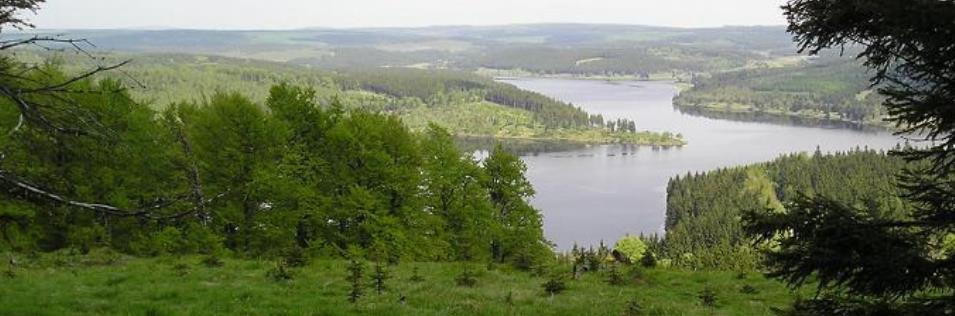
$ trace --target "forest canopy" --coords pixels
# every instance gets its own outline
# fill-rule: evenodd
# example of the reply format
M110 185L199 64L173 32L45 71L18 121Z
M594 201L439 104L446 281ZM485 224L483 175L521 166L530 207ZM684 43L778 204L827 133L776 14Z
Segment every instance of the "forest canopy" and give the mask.
M78 79L63 87L80 92L68 98L48 100L67 111L81 111L96 120L81 134L65 134L28 122L17 126L18 111L8 98L1 114L5 126L16 126L1 142L3 174L77 201L93 201L139 212L112 213L100 208L83 208L33 192L6 180L0 222L4 249L22 251L72 248L87 251L101 246L141 255L230 252L249 257L275 256L297 247L331 255L344 255L349 248L391 260L492 260L530 267L547 259L550 251L541 231L539 212L527 203L533 191L524 177L524 164L504 150L495 150L481 163L456 148L450 133L434 125L423 134L410 131L397 117L344 107L338 101L322 108L313 89L284 84L273 86L264 105L237 93L215 93L201 101L177 103L160 112L132 98L116 80ZM30 73L32 82L55 81L69 76L52 65ZM83 117L64 117L67 123L78 124ZM9 65L17 67L14 59L5 58Z

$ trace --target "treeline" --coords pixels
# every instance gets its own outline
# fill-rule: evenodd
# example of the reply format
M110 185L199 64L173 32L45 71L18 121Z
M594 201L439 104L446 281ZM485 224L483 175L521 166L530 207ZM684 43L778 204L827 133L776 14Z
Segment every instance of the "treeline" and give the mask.
M803 66L771 68L757 68L716 74L711 77L698 77L693 80L693 88L680 93L674 100L675 106L687 108L706 108L736 111L773 112L790 115L813 116L819 118L860 123L879 123L885 114L881 104L881 97L876 93L872 93L865 70L855 60L833 57L822 57Z
M62 88L85 93L73 93L69 99L40 99L50 105L49 116L78 127L80 132L66 133L29 121L18 125L18 108L11 103L0 106L0 122L14 129L0 138L3 177L0 215L1 249L18 251L108 248L139 255L201 253L218 255L229 253L249 257L277 256L292 251L334 256L357 252L387 260L458 260L506 262L529 268L552 256L542 233L540 213L527 202L534 193L521 159L498 148L480 163L456 147L450 133L434 125L421 135L411 132L397 117L342 107L339 101L320 107L315 90L286 84L274 85L263 105L236 93L212 93L201 101L176 103L159 112L133 99L117 81L84 79ZM52 66L28 72L31 83L61 82L65 75Z
M654 74L677 72L708 72L741 67L749 60L759 58L737 50L703 49L687 47L662 46L652 47L590 48L563 48L543 46L530 46L505 47L493 49L471 61L474 67L480 67L496 69L520 69L541 74L570 74L577 75L634 76L647 79Z
M321 97L328 101L328 96L338 95L352 105L375 111L393 112L416 106L421 102L431 105L445 105L478 101L482 100L530 112L537 123L552 128L578 128L603 127L602 120L578 108L542 95L465 72L446 70L427 70L404 68L359 68L334 72L309 69L284 64L222 57L165 54L161 55L136 55L133 63L124 69L125 75L111 74L116 78L136 87L133 92L158 104L164 104L184 99L195 100L218 91L242 91L255 100L263 100L269 95L266 87L285 82L311 87L322 93ZM387 99L364 96L355 91L367 91L391 97ZM128 56L116 55L109 60L119 60Z
M423 70L402 68L356 69L335 72L279 63L222 57L173 54L106 54L94 61L73 56L43 53L20 49L18 57L38 66L48 63L62 65L69 71L78 72L97 67L96 63L115 63L132 60L118 72L99 74L96 78L108 78L120 81L129 88L129 92L136 100L143 100L159 111L169 104L185 100L202 100L217 92L240 91L254 102L263 102L268 98L270 85L288 83L315 89L319 103L327 103L337 97L345 107L397 115L415 131L422 131L432 122L450 130L453 134L491 136L509 138L560 139L571 141L601 143L618 142L659 145L675 145L684 143L671 135L627 129L611 130L601 115L591 115L570 104L473 74L446 70Z
M531 112L540 123L552 128L584 128L603 125L595 125L596 118L574 106L537 93L523 90L508 84L499 83L487 78L464 72L445 70L425 70L405 68L386 68L384 69L352 70L342 73L341 85L347 89L361 89L397 97L415 97L431 104L447 102L446 96L455 93L465 93L487 101Z
M802 194L809 196L824 196L854 205L883 217L902 213L908 206L899 198L896 177L906 163L901 158L874 150L856 149L851 151L828 154L795 154L784 156L771 162L744 167L723 169L704 173L689 174L671 179L667 188L667 198L665 252L675 265L692 268L711 268L744 271L757 268L759 254L741 229L740 214L746 210L764 210L772 212L782 212Z

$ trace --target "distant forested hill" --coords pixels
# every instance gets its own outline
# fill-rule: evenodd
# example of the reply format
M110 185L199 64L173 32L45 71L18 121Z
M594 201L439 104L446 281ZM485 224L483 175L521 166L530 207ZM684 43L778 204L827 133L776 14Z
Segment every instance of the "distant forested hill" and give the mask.
M885 114L881 104L882 98L871 89L865 70L854 59L825 56L792 66L778 67L760 67L715 74L710 77L699 77L693 80L693 88L682 92L674 100L675 106L691 110L695 109L718 112L756 112L867 124L881 124Z
M484 68L500 70L523 70L538 74L621 75L643 77L653 74L726 70L757 60L765 60L793 54L791 40L782 27L736 27L693 29L622 25L572 24L530 24L497 26L451 26L416 28L309 29L274 31L147 30L48 30L39 32L49 34L67 34L72 37L87 38L102 50L132 52L204 54L288 62L329 69L341 69L361 67L392 67L447 68L473 71Z
M133 61L120 71L108 75L126 83L134 96L151 102L154 108L164 108L175 102L204 99L216 92L241 91L255 101L264 101L273 85L287 83L311 87L316 90L320 103L327 104L337 97L345 106L398 115L413 129L423 131L432 121L460 135L531 139L547 139L594 143L617 142L660 145L681 145L683 141L671 133L639 131L630 121L606 121L601 115L592 115L570 104L463 71L398 68L357 68L333 71L317 69L284 63L206 55L171 54L115 53L104 55L102 62L115 62L127 59ZM91 66L89 61L68 56L24 51L20 55L35 62L60 59L75 71Z
M744 210L770 210L781 211L801 193L811 196L825 196L841 201L854 204L879 216L894 216L908 206L899 198L896 177L906 163L901 159L878 151L856 149L848 152L831 154L794 154L784 156L771 162L744 167L722 169L710 172L684 175L671 179L668 185L665 247L668 255L676 265L695 268L750 269L756 266L756 253L741 231L740 213Z

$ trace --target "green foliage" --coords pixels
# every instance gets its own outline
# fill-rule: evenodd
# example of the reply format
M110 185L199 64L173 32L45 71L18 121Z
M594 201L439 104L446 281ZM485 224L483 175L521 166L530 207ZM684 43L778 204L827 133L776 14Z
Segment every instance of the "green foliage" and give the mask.
M494 212L493 216L495 223L491 245L491 256L498 262L510 262L520 269L528 270L539 265L547 258L546 253L550 252L543 235L541 213L530 205L529 199L535 193L530 183L525 177L526 166L517 156L506 152L498 145L483 162L484 169L487 175L482 184L487 190Z
M84 254L88 253L91 249L99 247L108 246L108 236L105 229L102 226L96 225L88 227L81 227L71 230L68 238L70 244Z
M831 56L825 56L800 65L783 67L746 69L732 72L715 74L711 77L698 77L694 79L692 88L679 94L674 100L674 104L683 109L691 110L703 110L704 116L708 111L725 112L768 113L803 117L822 120L832 120L881 125L886 112L880 106L882 97L872 91L863 67L857 62L851 59Z
M952 313L955 289L950 281L955 275L950 266L955 257L943 252L942 240L950 233L955 220L951 215L955 199L955 146L955 93L955 68L949 61L955 58L952 36L939 36L937 30L948 26L955 16L955 5L945 1L917 1L903 4L891 1L839 1L793 0L783 7L790 24L789 28L801 49L814 53L833 47L861 44L859 58L871 72L870 83L881 85L878 92L886 98L884 104L890 123L924 141L922 146L897 150L895 155L913 163L904 167L894 189L881 192L902 200L910 206L897 213L874 212L872 205L861 205L826 194L808 195L800 199L783 214L748 212L744 217L747 233L761 241L775 241L779 245L765 253L770 274L794 287L805 285L812 277L818 290L829 295L794 304L793 314L842 314L873 315L908 314L915 315Z
M647 250L647 246L641 239L636 236L630 235L626 235L616 242L613 249L623 254L632 262L639 262L643 258L644 254Z
M414 133L395 116L347 108L336 98L323 108L316 90L285 84L273 86L264 106L236 93L215 93L205 99L175 104L158 113L135 101L114 81L95 82L90 79L73 82L77 89L102 89L112 92L99 94L76 94L76 106L96 117L102 127L90 129L106 136L65 135L27 124L0 142L6 168L27 179L48 185L44 189L82 201L100 201L130 209L144 208L143 216L114 217L71 206L40 203L19 190L5 191L0 219L4 248L55 250L72 246L84 252L100 246L147 256L232 253L249 256L279 258L292 255L289 265L298 265L304 255L284 253L284 249L306 248L337 255L350 246L393 264L401 259L487 261L507 262L528 269L538 266L552 254L542 235L540 214L527 202L533 191L524 176L525 168L517 157L498 150L482 165L456 147L450 133L434 125L422 134ZM0 123L16 124L16 107L0 107ZM53 80L45 76L65 76L52 64L36 80ZM145 216L168 218L157 222ZM35 212L48 207L54 212Z
M164 109L184 100L194 102L207 99L210 91L240 91L252 101L260 102L269 98L272 86L285 85L309 87L317 103L330 104L338 97L350 108L398 115L415 131L424 130L431 122L450 129L456 134L517 138L556 139L568 141L599 143L619 142L660 145L680 145L684 142L671 134L637 131L631 121L604 122L603 116L588 114L575 106L464 71L410 69L406 68L359 68L327 72L285 64L223 57L171 54L134 54L118 53L104 55L102 60L117 62L132 58L137 61L123 69L130 76L107 76L121 81L136 78L131 84L144 84L149 88L130 90L133 97L151 101L153 108ZM62 55L75 68L88 67L88 60ZM40 59L49 55L25 54L31 58ZM628 122L627 128L614 128Z
M495 69L520 69L539 74L559 74L612 76L632 76L638 79L647 79L662 73L674 77L685 72L701 72L727 68L735 66L742 66L747 57L752 57L745 53L730 53L714 56L705 50L675 46L653 47L633 47L629 44L627 48L564 48L541 46L521 46L496 49L483 56L476 62L483 67Z
M772 162L747 167L722 169L700 174L690 174L672 179L668 186L666 227L666 251L674 265L692 268L714 268L738 271L754 271L761 258L751 239L747 237L739 219L744 210L756 210L761 213L780 212L799 199L801 195L823 195L855 205L874 215L892 217L905 212L906 204L896 196L885 193L898 192L896 175L907 165L902 159L871 150L855 150L847 152L823 155L822 153L785 155Z

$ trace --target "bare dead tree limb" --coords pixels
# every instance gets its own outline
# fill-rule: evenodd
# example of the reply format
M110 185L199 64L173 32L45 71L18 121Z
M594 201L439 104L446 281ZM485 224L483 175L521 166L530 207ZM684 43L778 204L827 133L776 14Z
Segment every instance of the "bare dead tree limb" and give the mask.
M24 115L21 113L18 117L18 122L13 129L12 129L6 134L9 136L15 133L20 130L20 129L23 125L24 121Z
M26 94L46 92L54 92L75 83L91 77L99 73L119 68L128 64L132 60L125 60L125 61L108 66L98 66L94 69L82 74L73 77L58 84L25 90L18 92L21 94Z
M39 186L21 179L6 170L0 169L0 183L4 183L12 187L20 190L34 197L37 197L43 200L78 208L98 212L116 217L136 217L153 220L159 220L181 218L201 211L197 206L184 211L168 215L157 215L155 212L169 207L181 201L194 196L192 193L179 195L171 199L157 199L154 204L139 209L131 210L122 208L107 204L83 202L71 199L44 189ZM207 205L227 195L230 192L227 190L208 199L200 197L199 205Z
M208 213L206 207L206 202L203 197L204 196L199 173L198 167L195 161L191 143L186 135L180 119L177 115L174 123L174 127L177 139L185 155L187 164L186 169L192 190L192 195L197 217L203 224L207 224L211 217Z
M58 75L50 73L47 68L37 64L19 63L6 56L0 56L4 62L0 74L0 98L8 98L20 113L17 124L7 135L12 135L25 126L31 127L50 132L75 136L94 135L100 130L110 133L93 113L85 113L82 106L66 94L122 92L121 88L116 91L74 88L76 84L102 73L115 70L126 76L139 86L145 86L120 68L132 62L127 60L109 64L105 64L105 59L94 56L87 48L96 48L94 44L86 39L65 38L61 35L35 35L28 37L0 40L0 53L25 46L33 46L50 51L71 51L83 55L92 60L95 67L80 74L53 83L45 82L42 77L59 79ZM139 209L128 209L108 204L85 202L69 198L19 177L11 171L0 168L0 185L23 193L25 197L55 203L117 217L135 217L157 220L181 218L198 213L201 220L209 220L207 205L228 194L229 189L208 199L204 197L197 166L193 159L191 146L180 127L178 131L181 145L191 163L188 171L191 188L189 192L170 198L158 198L151 204ZM21 17L24 12L36 12L44 0L0 0L0 31L4 27L12 27L17 29L32 28L32 24ZM186 199L193 199L193 207L175 214L160 214L160 210L168 208ZM5 157L0 151L0 161Z

